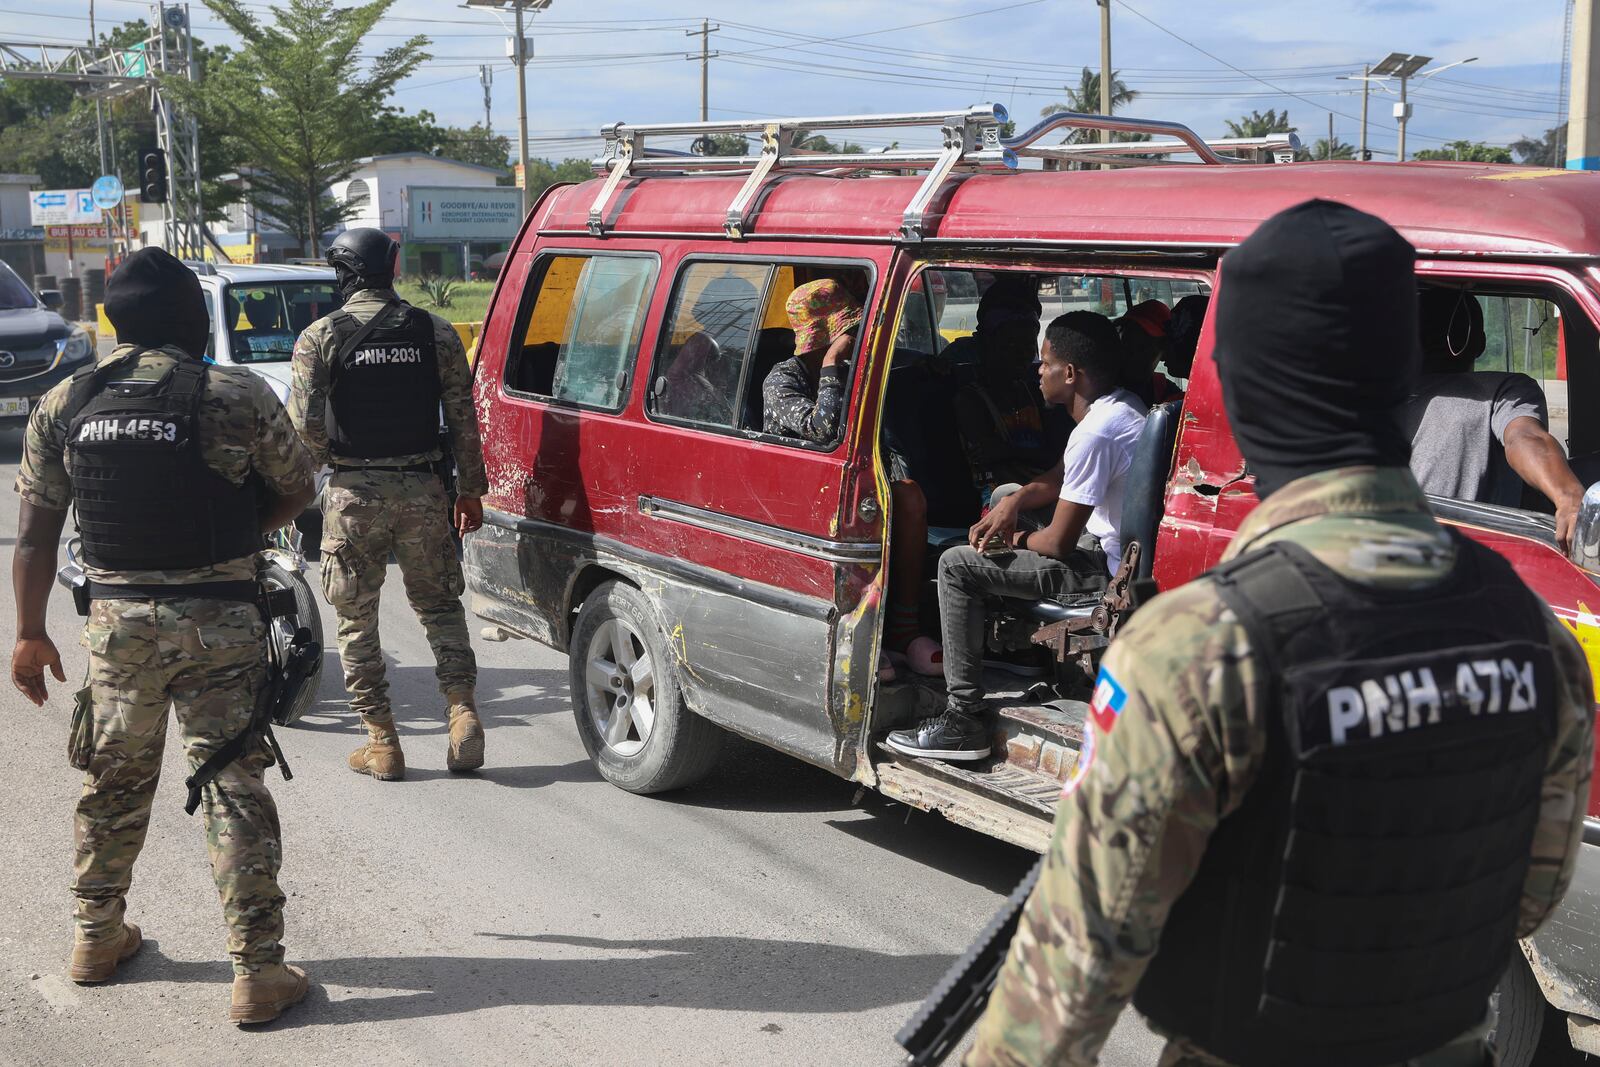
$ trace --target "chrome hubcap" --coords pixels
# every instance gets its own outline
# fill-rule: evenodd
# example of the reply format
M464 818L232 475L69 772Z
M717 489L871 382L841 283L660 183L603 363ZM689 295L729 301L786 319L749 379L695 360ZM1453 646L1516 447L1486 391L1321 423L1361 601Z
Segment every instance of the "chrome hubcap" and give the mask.
M654 724L654 667L647 645L628 623L620 619L612 619L601 625L590 641L586 656L585 675L588 713L598 735L609 749L622 756L632 756L641 751L648 740Z

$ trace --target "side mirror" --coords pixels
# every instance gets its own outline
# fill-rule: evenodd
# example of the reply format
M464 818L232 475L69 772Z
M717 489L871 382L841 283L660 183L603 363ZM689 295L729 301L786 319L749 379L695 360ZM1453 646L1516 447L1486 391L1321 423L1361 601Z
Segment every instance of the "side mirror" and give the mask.
M58 311L64 304L64 298L59 289L44 289L37 293L43 305L48 309Z
M1582 499L1568 556L1572 562L1592 572L1600 573L1600 482L1588 488Z

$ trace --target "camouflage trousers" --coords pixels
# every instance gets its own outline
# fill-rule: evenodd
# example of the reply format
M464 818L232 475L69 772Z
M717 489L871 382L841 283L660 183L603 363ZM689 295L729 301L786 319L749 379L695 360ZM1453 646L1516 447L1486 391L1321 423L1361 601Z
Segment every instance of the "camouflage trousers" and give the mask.
M476 661L470 645L463 602L464 579L450 527L447 498L440 480L433 475L392 471L336 471L324 492L321 572L324 594L337 613L340 656L351 707L369 725L389 725L392 715L379 632L379 599L391 551L399 564L408 600L422 623L434 655L441 694L470 691L476 684Z
M248 725L265 673L265 627L256 606L239 602L194 598L165 600L106 600L94 602L84 634L93 704L93 752L75 820L75 880L77 938L84 941L105 940L119 933L134 864L144 843L161 766L169 707L175 712L191 771ZM276 880L282 859L278 813L261 775L273 759L259 738L241 759L224 768L202 791L202 812L213 874L229 932L228 947L236 974L250 973L282 961L283 895Z

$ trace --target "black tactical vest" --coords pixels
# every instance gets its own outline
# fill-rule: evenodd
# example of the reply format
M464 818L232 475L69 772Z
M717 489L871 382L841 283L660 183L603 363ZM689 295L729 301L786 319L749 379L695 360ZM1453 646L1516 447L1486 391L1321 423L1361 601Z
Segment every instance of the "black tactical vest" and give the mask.
M263 547L257 513L258 495L251 480L238 487L209 467L202 457L199 416L209 367L199 360L181 359L159 381L113 380L120 369L130 368L138 357L85 369L74 375L63 414L68 428L66 451L76 517L87 563L110 570L161 570L198 568L251 555Z
M333 456L372 459L427 453L440 447L440 389L434 328L430 314L409 306L401 325L367 328L341 309L330 316L330 324L337 349L331 368L328 431ZM377 318L389 316L388 307Z
M1446 579L1422 591L1389 591L1346 581L1297 544L1280 541L1213 570L1219 593L1244 624L1259 663L1269 731L1262 775L1238 808L1214 832L1194 881L1175 903L1133 1002L1151 1020L1238 1067L1368 1067L1399 1062L1439 1047L1484 1019L1489 996L1511 957L1548 752L1555 732L1556 676L1546 628L1547 609L1498 554L1458 535L1458 563Z

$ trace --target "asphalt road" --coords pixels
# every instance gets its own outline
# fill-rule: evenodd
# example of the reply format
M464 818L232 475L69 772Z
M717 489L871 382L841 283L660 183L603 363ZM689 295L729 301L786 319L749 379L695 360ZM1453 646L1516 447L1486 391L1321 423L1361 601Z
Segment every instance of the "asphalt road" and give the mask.
M171 740L148 842L136 870L128 915L142 925L148 944L111 985L79 988L63 977L70 936L71 813L81 777L65 764L69 681L38 711L7 685L0 687L0 828L0 1064L330 1064L335 1062L700 1065L886 1065L899 1062L893 1033L1029 866L1031 855L873 795L855 803L855 786L755 745L735 743L706 783L667 797L637 798L602 782L591 768L570 718L564 658L528 642L479 643L481 710L488 729L488 767L471 777L444 772L445 730L425 641L392 573L382 624L409 772L405 783L376 783L345 768L360 731L345 709L335 656L327 657L319 703L303 726L278 732L296 776L287 784L268 772L283 818L288 959L304 964L315 983L309 1000L266 1029L242 1032L225 1021L230 971L199 818L184 817L180 751ZM1138 1021L1126 1016L1103 1062L1113 1067L1154 1064L1159 1045ZM0 545L15 544L17 433L0 434ZM50 627L74 683L85 665L68 596L53 596ZM13 619L8 582L0 617Z

